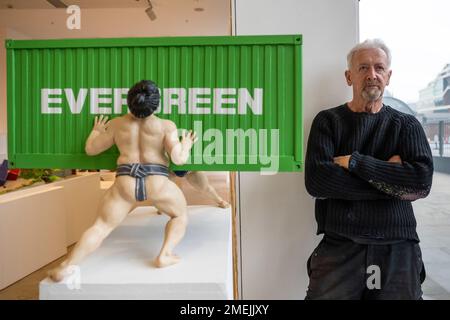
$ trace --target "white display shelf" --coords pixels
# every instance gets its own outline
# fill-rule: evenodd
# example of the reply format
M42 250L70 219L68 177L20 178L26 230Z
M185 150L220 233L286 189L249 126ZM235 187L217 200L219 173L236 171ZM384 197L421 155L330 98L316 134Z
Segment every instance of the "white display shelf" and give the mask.
M97 209L102 193L100 186L100 173L88 173L83 175L72 176L54 183L39 185L33 185L14 191L0 195L0 290L66 254L68 246L77 241L85 230L94 222L97 216Z
M1 195L0 200L0 289L4 288L60 257L66 253L66 211L63 187L54 184L38 186Z
M79 287L66 281L54 283L47 278L40 283L40 299L223 299L233 299L233 285L231 231L231 210L207 206L189 206L189 225L185 236L174 252L181 257L181 263L164 268L155 268L151 262L157 255L162 244L164 228L169 217L162 215L157 215L155 207L137 207L109 236L98 249L80 264Z

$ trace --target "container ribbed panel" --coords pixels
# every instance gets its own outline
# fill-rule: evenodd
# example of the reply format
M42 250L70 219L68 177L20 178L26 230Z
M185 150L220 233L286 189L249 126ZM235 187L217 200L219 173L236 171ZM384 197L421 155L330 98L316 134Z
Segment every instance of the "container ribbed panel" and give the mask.
M118 152L115 146L98 156L90 157L85 154L84 145L93 125L94 117L100 112L110 112L109 117L116 117L127 112L126 105L119 110L115 106L115 90L126 88L143 79L150 79L156 82L161 90L161 109L157 116L174 121L179 128L190 129L201 126L204 134L209 129L218 129L224 138L221 145L212 154L222 157L222 163L207 164L199 154L193 162L195 147L192 155L191 163L183 168L194 170L221 170L254 171L266 166L260 161L260 153L274 151L270 135L277 129L279 134L279 171L301 171L303 154L301 59L301 35L284 36L200 37L176 38L83 39L7 41L8 63L8 141L9 158L13 167L24 168L88 168L93 169L114 168ZM239 114L239 100L247 89L251 99L255 99L257 89L263 89L262 114L255 114L249 106L245 105L246 114ZM171 114L166 114L164 91L169 88L183 89L185 93L185 105L172 107ZM192 114L189 91L193 88L205 88L210 93L199 97L210 101L197 107L209 110L210 114ZM235 94L225 95L222 99L235 99L234 103L222 104L222 108L234 110L235 114L214 114L215 90L221 88L233 89ZM51 103L45 111L42 102L43 89L57 90L49 98L58 98L61 102ZM240 149L236 140L228 138L227 132L235 132L241 128L245 134L245 147ZM99 103L97 113L91 101L94 89L107 90L99 98L110 99L105 103ZM202 141L202 153L215 140L211 130ZM79 102L84 96L83 90L87 90L84 103L78 106L69 104L70 97ZM252 162L251 151L256 147L257 152ZM266 131L267 144L261 138ZM238 161L239 156L246 161Z

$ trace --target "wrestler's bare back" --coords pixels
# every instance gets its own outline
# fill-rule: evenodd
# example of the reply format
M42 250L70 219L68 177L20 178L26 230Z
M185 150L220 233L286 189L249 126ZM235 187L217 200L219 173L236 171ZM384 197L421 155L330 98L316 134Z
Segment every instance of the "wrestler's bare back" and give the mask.
M168 166L169 162L164 145L165 136L170 134L173 127L169 121L161 119L153 115L143 119L136 118L129 114L111 120L111 128L114 132L114 141L118 148L120 153L117 164L144 163L160 164Z
M169 162L168 153L175 164L184 164L187 160L190 149L196 137L194 133L183 133L181 143L179 140L176 126L172 121L161 119L154 115L141 119L137 118L130 114L127 114L109 121L104 116L96 117L93 130L86 143L86 154L95 155L104 151L116 144L120 153L116 164L131 164L135 163L146 164L157 164L168 166ZM154 175L146 177L147 198L157 207L162 196L171 193L179 194L165 176ZM133 194L135 179L128 176L121 176L116 179L111 191L118 188L120 192L113 192L128 202L136 202ZM171 199L184 205L185 200L183 195Z

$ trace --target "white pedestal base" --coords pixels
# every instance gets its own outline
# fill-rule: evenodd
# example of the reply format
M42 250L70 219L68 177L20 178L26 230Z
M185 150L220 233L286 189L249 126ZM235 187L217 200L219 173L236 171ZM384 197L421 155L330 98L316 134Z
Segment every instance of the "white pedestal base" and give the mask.
M54 283L47 278L40 283L40 299L233 299L233 287L231 225L231 210L205 206L190 206L188 228L185 236L174 252L181 257L181 263L161 269L153 267L152 261L158 254L162 244L164 228L168 219L167 215L157 216L155 207L141 207L134 210L117 229L113 231L98 249L80 264L79 289L76 289L76 283Z

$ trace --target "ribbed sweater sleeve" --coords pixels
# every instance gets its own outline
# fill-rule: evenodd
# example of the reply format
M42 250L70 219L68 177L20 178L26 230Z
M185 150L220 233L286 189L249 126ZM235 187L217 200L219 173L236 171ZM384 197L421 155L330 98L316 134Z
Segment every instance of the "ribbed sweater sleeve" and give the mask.
M330 119L326 117L324 111L320 111L316 116L313 121L308 140L305 164L305 185L309 194L317 198L327 198L349 200L368 200L391 199L393 198L385 193L379 191L366 181L352 174L332 161L335 154L335 147L331 128Z
M352 153L349 163L349 171L368 182L377 189L397 199L413 201L425 197L429 194L432 185L433 165L431 150L422 127L416 118L410 116L401 135L399 150L399 155L403 163L393 163L377 159L371 156L361 154L356 151Z

